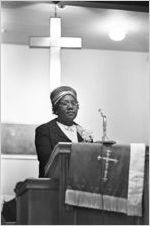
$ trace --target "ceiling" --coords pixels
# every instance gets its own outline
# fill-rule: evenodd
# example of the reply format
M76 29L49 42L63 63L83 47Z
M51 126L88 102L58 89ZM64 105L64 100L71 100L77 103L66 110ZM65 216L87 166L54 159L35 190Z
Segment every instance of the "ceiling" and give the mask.
M148 7L149 1L111 1L113 2L105 1L62 1L58 2L46 1L1 1L1 25L2 31L1 35L2 39L2 43L19 44L28 45L30 36L38 36L43 37L49 36L49 18L54 17L56 9L57 16L62 18L62 37L81 37L83 48L110 50L132 51L149 52L149 16ZM112 41L108 35L108 31L114 19L120 22L119 26L122 27L124 23L126 24L127 34L124 40L120 41ZM55 7L57 2L59 7Z

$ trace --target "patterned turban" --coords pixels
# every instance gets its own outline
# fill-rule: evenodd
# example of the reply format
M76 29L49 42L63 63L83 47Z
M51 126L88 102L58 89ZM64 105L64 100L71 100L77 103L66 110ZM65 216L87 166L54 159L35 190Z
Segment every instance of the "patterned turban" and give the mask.
M61 86L57 88L52 91L50 95L50 98L53 106L55 106L62 98L63 97L66 95L70 94L71 95L77 100L77 95L76 91L72 88L68 86Z

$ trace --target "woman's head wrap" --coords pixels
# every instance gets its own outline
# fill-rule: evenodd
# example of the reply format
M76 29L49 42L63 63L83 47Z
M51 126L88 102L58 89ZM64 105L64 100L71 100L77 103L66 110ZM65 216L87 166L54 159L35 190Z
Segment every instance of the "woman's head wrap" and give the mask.
M61 86L55 89L51 92L50 97L53 107L57 106L56 105L62 98L63 97L66 95L68 95L68 94L73 96L75 99L76 101L77 99L77 95L76 91L72 88L68 86Z

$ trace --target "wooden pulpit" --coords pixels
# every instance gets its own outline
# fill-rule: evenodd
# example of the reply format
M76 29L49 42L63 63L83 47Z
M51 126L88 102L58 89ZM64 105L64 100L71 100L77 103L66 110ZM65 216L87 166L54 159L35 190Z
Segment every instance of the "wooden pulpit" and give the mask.
M143 209L142 217L134 216L128 216L125 214L102 210L69 205L65 204L65 195L67 184L70 163L71 143L58 143L55 148L48 162L46 167L45 178L37 179L26 179L21 187L16 187L17 211L17 224L46 224L73 225L122 225L134 225L138 224L143 225L149 225L148 219L149 213L148 206L149 208L148 193L149 192L148 185L148 169L149 171L148 162L148 147L146 150L145 165L144 184L144 188L142 204L142 211ZM99 148L105 148L104 145L99 144ZM122 146L116 145L121 150Z

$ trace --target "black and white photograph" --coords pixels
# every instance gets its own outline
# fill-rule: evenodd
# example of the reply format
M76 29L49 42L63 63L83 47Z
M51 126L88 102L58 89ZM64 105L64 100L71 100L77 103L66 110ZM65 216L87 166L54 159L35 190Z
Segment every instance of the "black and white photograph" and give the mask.
M149 115L149 27L149 1L45 1L27 0L23 1L1 0L1 123L1 225L149 225Z

